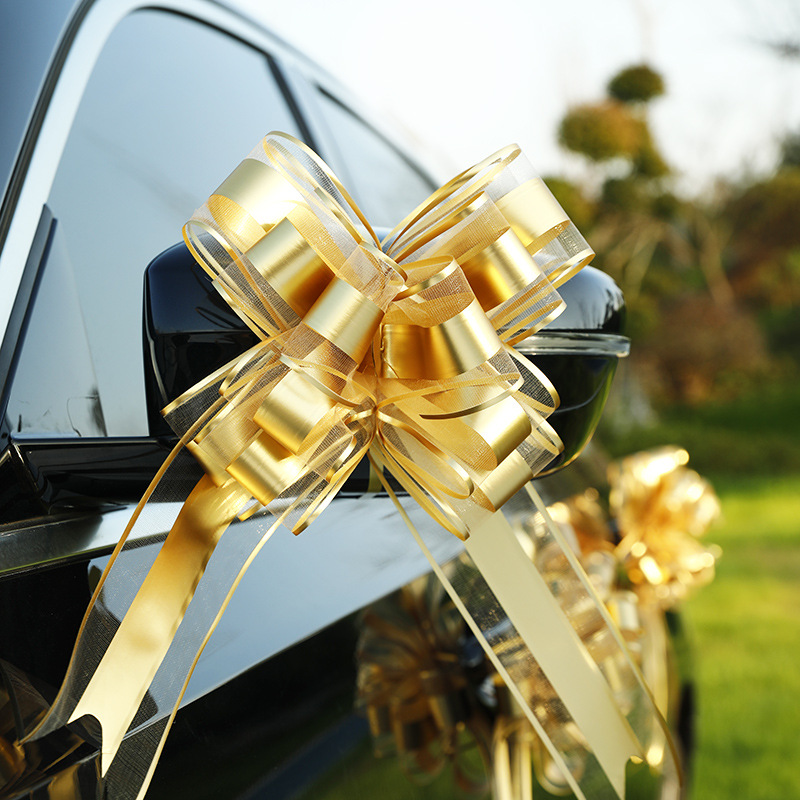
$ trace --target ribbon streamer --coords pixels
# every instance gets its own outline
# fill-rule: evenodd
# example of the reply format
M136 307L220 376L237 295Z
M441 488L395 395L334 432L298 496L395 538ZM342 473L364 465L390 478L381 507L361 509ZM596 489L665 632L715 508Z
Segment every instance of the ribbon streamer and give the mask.
M512 346L554 318L564 307L555 289L592 258L591 250L515 145L508 147L454 178L411 214L381 243L339 181L312 151L284 133L268 135L209 198L184 228L185 241L220 293L259 337L260 343L177 398L162 413L181 439L139 504L94 594L65 682L48 717L32 735L41 737L63 723L82 727L87 737L101 743L101 769L110 798L142 798L195 664L247 567L279 525L299 534L320 515L363 456L368 456L402 513L402 504L382 475L385 469L430 516L432 530L445 530L465 540L473 566L450 581L423 541L428 532L410 527L449 592L526 715L565 769L578 798L623 797L625 761L643 756L642 723L658 716L640 680L631 689L637 700L620 709L605 676L538 572L523 557L498 509L557 455L561 443L545 419L558 402L552 384ZM577 730L578 746L589 755L573 771L546 733L526 688L529 673L543 672ZM159 551L126 549L128 537L156 539L165 529L170 531ZM187 451L206 471L187 497Z

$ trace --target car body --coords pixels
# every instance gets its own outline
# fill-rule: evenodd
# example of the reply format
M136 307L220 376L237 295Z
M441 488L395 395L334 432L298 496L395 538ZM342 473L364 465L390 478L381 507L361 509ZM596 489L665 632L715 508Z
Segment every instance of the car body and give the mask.
M188 0L31 0L0 6L0 58L14 85L4 87L0 163L0 398L0 721L0 797L95 797L98 785L98 753L66 734L53 748L12 743L42 715L65 674L76 632L98 577L133 508L174 441L158 417L159 403L175 389L164 387L163 357L171 346L185 353L188 340L202 348L200 371L242 345L241 328L203 307L203 299L171 303L158 280L186 299L192 279L158 258L143 293L145 266L176 242L183 222L268 129L282 129L303 139L326 159L376 226L392 226L436 187L440 178L317 66L226 2ZM356 474L317 523L297 539L281 530L248 572L195 672L147 797L374 797L374 782L396 772L392 797L448 797L447 782L425 788L405 779L395 766L373 758L366 720L353 709L360 610L428 571L427 565L386 496L369 493L368 473ZM580 361L583 395L568 399L574 365L562 375L567 461L579 452L594 427L618 356L627 347L619 336L623 304L617 289L601 274L588 271L583 283L565 291L600 297L594 320L580 313L536 339L529 350L557 370ZM460 546L454 538L443 545L457 555Z

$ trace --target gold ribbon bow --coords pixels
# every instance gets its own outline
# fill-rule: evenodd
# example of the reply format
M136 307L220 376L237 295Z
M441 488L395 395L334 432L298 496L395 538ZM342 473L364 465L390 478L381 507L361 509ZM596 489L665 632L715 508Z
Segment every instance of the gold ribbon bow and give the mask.
M102 742L101 765L110 796L142 797L194 665L245 570L274 530L282 524L298 534L321 513L365 454L403 515L408 515L383 475L385 468L437 523L463 539L479 579L452 581L442 571L415 526L411 529L457 606L524 705L524 672L542 667L571 714L591 755L591 768L568 778L580 798L590 785L595 795L623 796L625 761L643 750L636 722L617 707L606 680L531 564L525 566L513 533L496 511L558 453L560 442L544 419L558 400L547 378L511 346L554 318L564 305L554 289L592 258L591 250L516 147L510 146L453 179L410 215L381 243L339 181L312 151L285 134L270 134L230 175L184 228L186 242L221 294L259 337L259 344L188 391L163 411L181 440L143 497L99 584L83 626L67 678L49 716L33 735L42 736L59 724L81 721L89 735ZM170 532L154 559L143 553L117 564L132 529ZM181 459L185 447L206 470L183 503ZM509 656L497 621L509 615L524 645ZM232 522L254 520L225 537ZM528 645L539 638L535 660Z
M611 486L610 509L617 522L622 539L615 551L633 588L645 601L653 602L665 609L673 607L695 589L706 585L713 579L719 548L703 546L698 540L720 514L719 500L710 484L696 472L686 467L689 457L685 449L674 447L663 447L629 456L612 466L609 472Z
M476 506L492 513L559 452L559 440L543 419L556 405L555 390L537 368L509 347L554 318L564 306L554 289L593 256L539 178L526 173L518 148L509 147L452 180L391 233L382 250L372 230L337 179L316 156L290 137L270 136L232 174L186 226L185 241L222 294L263 341L255 349L164 409L167 419L181 435L187 432L180 418L196 419L211 385L217 388L226 403L187 444L219 486L233 478L265 507L278 498L291 499L279 518L298 533L316 516L368 450L438 522L463 539L468 535L470 514Z

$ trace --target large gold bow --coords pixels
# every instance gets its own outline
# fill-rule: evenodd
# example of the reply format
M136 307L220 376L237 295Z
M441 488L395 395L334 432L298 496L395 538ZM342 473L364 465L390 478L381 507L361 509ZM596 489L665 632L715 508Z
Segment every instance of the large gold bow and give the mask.
M536 367L509 346L555 317L564 305L554 289L594 255L516 148L509 147L454 179L402 223L382 245L342 186L316 156L290 137L273 135L243 161L186 226L185 238L195 257L213 278L216 287L262 340L253 350L171 404L164 413L179 434L206 409L209 388L225 402L187 443L218 487L235 478L262 506L284 502L279 516L295 533L303 529L330 499L367 450L447 529L465 539L475 507L493 512L559 452L559 440L543 419L556 405L555 389Z
M581 774L568 777L579 796L623 795L625 761L643 751L635 720L617 707L606 679L531 563L523 565L517 541L497 510L559 452L559 439L544 419L557 403L555 391L538 369L511 347L556 316L564 305L554 289L592 258L591 250L516 147L508 147L452 180L402 222L382 244L337 179L312 151L289 136L271 133L229 176L184 228L185 241L224 297L260 339L259 344L188 391L163 411L181 440L140 503L93 597L67 678L48 719L36 732L40 737L60 723L81 723L102 745L102 772L115 797L142 797L196 660L245 570L280 523L299 534L325 508L365 453L405 518L406 512L383 474L385 468L440 526L465 539L479 579L449 581L413 525L412 531L459 608L523 705L526 674L542 667L592 754ZM167 527L171 532L153 560L142 554L117 567L117 557L135 525L152 534ZM187 498L171 475L185 446L206 470ZM237 527L236 536L222 536L232 522L258 517L268 523ZM507 637L523 643L508 654Z

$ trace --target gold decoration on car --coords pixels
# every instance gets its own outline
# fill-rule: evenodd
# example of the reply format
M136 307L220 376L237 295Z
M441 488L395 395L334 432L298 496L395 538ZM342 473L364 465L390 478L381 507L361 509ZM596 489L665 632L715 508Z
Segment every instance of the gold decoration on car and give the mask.
M475 698L461 652L465 630L464 621L438 581L430 576L418 579L391 596L370 606L363 614L356 657L358 665L356 705L368 719L376 756L383 757L396 754L403 769L411 780L427 783L450 765L456 787L469 794L484 794L488 787L486 766L490 760L491 727Z
M186 392L162 411L180 441L142 498L95 591L64 685L48 718L33 735L95 717L102 746L102 771L110 797L134 799L144 793L193 668L245 570L279 524L299 534L322 512L364 456L395 500L384 470L440 525L463 540L485 590L450 583L411 524L412 531L457 606L541 736L547 736L525 696L525 677L539 661L591 754L581 773L567 777L579 798L592 785L593 798L623 796L625 762L643 752L637 725L649 712L633 717L617 707L607 677L588 653L540 575L524 559L517 541L497 510L560 452L560 441L545 419L558 403L555 390L538 368L510 347L554 318L564 305L554 288L591 259L593 253L515 145L506 148L450 181L408 216L381 244L353 200L320 158L294 138L276 132L267 136L184 226L185 241L220 293L261 340L257 345ZM157 533L164 518L171 529L154 563L122 564L119 556L134 525ZM207 472L190 493L172 488L185 478L178 457L187 448ZM499 619L510 619L518 629L516 651L510 653L495 628ZM236 520L255 520L229 536L224 532ZM218 556L220 545L235 553L230 565ZM460 262L469 263L472 283ZM528 592L539 606L533 614ZM224 561L224 580L215 568Z

